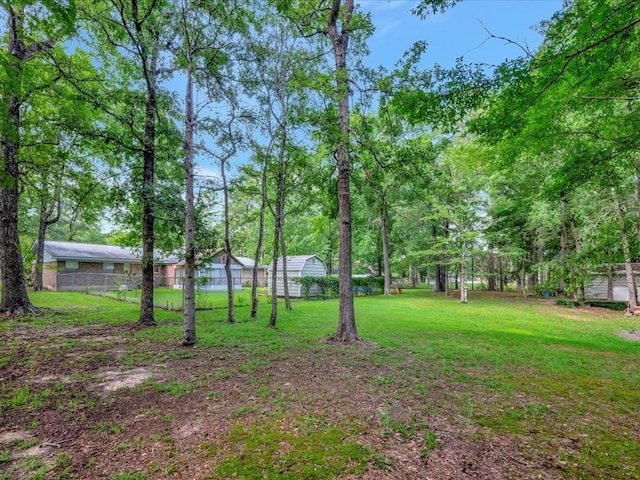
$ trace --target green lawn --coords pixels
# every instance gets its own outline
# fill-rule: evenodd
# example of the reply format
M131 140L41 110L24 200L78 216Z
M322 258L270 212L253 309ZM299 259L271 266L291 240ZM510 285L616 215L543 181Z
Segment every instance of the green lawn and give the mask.
M183 303L183 291L177 289L159 288L154 290L154 305L164 309L177 310L181 310ZM217 309L226 308L228 300L226 292L196 291L196 308L204 310L207 309ZM117 291L109 291L103 295L132 303L140 303L141 290L137 289L123 292ZM234 305L238 307L251 305L251 288L244 287L243 289L234 291ZM264 302L268 301L267 292L266 288L258 288L258 295L262 297Z
M226 324L224 309L198 311L198 347L194 350L180 348L181 314L157 310L158 327L128 332L129 348L110 361L127 368L140 368L177 361L175 374L130 395L151 395L160 403L180 396L158 416L160 425L169 412L176 423L184 417L184 407L193 415L225 424L215 438L201 438L196 449L207 459L208 478L358 478L368 471L371 478L411 478L411 466L452 475L464 467L448 463L452 457L478 466L478 475L488 474L482 465L495 455L493 468L507 478L640 478L640 343L621 338L619 332L640 330L639 321L612 311L563 308L539 299L523 300L513 294L498 296L472 291L468 305L418 288L392 297L376 296L355 298L358 329L366 343L352 346L336 345L326 340L336 330L338 301L295 301L291 313L281 306L277 329L265 328L270 305L261 297L260 320L248 320L249 305L237 307L235 325ZM13 320L0 322L0 331L9 347L0 359L0 367L10 367L20 346L10 336L25 325L37 329L103 325L116 328L136 322L137 305L82 294L42 292L31 295L35 304L53 310L24 322ZM11 429L10 413L28 421L21 398L38 384L18 381L1 386L0 400L9 412L2 422ZM148 465L124 472L160 479ZM119 444L130 445L131 455L138 454L135 438L122 437ZM179 443L169 432L165 446L169 452ZM211 301L219 306L225 294L214 294ZM191 370L185 367L192 357L201 359Z

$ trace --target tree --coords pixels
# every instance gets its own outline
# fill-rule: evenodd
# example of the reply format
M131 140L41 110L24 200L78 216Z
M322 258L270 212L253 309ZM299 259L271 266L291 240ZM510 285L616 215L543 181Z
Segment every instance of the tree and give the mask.
M98 92L81 90L86 95L114 121L116 130L126 131L126 137L116 139L116 135L109 135L111 140L142 162L140 187L138 193L141 205L142 263L141 279L142 283L141 306L138 324L145 326L155 325L154 308L154 260L156 201L161 198L156 191L156 162L158 158L158 130L172 127L159 121L170 110L159 90L159 82L163 75L171 71L163 67L163 50L169 43L170 34L168 26L169 4L165 1L151 0L147 1L129 0L122 2L115 0L104 0L85 7L84 13L94 39L96 43L93 47L100 52L101 67L114 66L116 71L108 72L108 85L103 84L101 89L108 91L115 101L110 103L99 97ZM136 111L136 106L140 100L144 107L142 112Z
M338 121L339 131L335 151L338 172L337 187L338 201L339 235L339 319L338 328L334 338L339 341L346 342L352 342L360 339L357 332L353 299L352 272L352 238L350 184L351 168L349 149L350 115L349 98L350 85L347 64L347 57L354 10L354 0L345 0L344 6L342 0L333 0L330 9L327 20L327 32L332 44L335 63L336 96L338 105Z
M6 49L1 54L2 70L1 109L0 115L2 151L0 161L0 254L2 289L2 299L0 310L10 314L17 314L36 310L27 297L18 230L18 207L20 183L20 170L22 115L25 107L38 92L46 90L56 79L55 75L45 73L39 60L46 52L52 51L57 40L64 37L75 27L75 2L41 1L24 1L0 2L0 6L6 15ZM33 25L38 25L41 31L32 31ZM41 38L44 33L45 39L29 41L34 38ZM26 21L28 16L32 16L33 22Z
M180 8L180 21L177 27L179 41L176 50L178 67L186 74L184 140L185 214L185 276L183 284L184 300L184 314L183 345L193 345L196 341L195 316L195 276L198 252L202 258L205 252L199 251L196 242L196 216L194 186L194 160L198 146L195 141L196 129L206 123L206 119L198 119L198 113L202 114L206 107L219 96L215 89L216 84L225 82L224 76L230 65L230 52L236 48L234 35L246 29L246 10L234 2L214 2L207 4L182 0ZM212 98L207 98L203 104L196 107L194 95L197 88L214 94ZM228 193L224 168L223 166L223 183L225 198L225 211L228 215ZM230 260L230 245L228 228L225 228L225 242L228 260ZM233 320L233 292L231 292L229 307L230 319ZM227 276L230 277L230 270L227 264Z

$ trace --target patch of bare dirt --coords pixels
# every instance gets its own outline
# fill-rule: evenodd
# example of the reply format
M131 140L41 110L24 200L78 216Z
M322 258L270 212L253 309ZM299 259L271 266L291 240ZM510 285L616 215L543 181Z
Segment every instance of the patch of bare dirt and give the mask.
M633 331L623 331L619 332L619 335L624 338L633 341L640 341L640 331L635 330Z
M105 392L113 392L120 389L127 388L131 388L141 384L146 380L153 378L153 373L150 368L141 367L136 369L126 370L109 370L101 372L100 376L103 377L103 381L97 385L98 388L102 388Z

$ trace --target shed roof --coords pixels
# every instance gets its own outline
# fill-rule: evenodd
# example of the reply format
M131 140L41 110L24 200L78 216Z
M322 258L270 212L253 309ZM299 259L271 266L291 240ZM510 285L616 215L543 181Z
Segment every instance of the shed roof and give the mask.
M45 240L44 249L51 257L60 260L110 261L137 262L141 262L141 251L128 247L61 241L55 241ZM175 263L178 258L171 257L167 258L155 258L158 263ZM36 243L34 243L33 249L35 249Z
M298 271L302 270L308 260L315 257L324 265L324 261L316 255L300 255L296 256L286 256L287 266L287 271ZM282 257L278 257L278 268L281 269L282 265ZM271 270L273 269L273 262L271 262L268 268Z

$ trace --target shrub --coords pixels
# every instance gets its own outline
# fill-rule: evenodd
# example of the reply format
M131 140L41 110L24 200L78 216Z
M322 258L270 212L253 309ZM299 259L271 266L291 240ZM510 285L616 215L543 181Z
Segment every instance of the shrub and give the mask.
M627 308L627 303L619 301L606 301L593 300L585 302L585 304L590 306L611 309L611 310L622 311Z
M556 305L568 307L572 308L580 306L578 301L576 301L564 298L560 298L555 301Z

